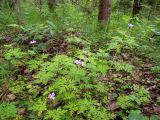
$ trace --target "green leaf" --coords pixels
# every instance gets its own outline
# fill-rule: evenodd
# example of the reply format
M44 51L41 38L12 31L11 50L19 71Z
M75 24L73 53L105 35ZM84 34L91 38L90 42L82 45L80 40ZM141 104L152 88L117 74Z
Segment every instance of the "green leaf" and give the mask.
M128 117L128 120L149 120L149 118L145 117L142 113L141 115L141 111L137 110L135 111L131 111Z
M3 120L15 118L17 115L17 109L14 103L3 102L2 104L1 102L0 109L0 118Z

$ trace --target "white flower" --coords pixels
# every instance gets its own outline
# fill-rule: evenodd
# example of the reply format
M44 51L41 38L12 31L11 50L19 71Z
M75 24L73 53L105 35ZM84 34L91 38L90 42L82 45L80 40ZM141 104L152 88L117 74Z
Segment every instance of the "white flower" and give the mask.
M37 43L37 41L33 40L28 43L31 45L33 45Z
M133 20L133 18L130 18L130 20Z
M81 65L83 68L85 65L85 64L82 60Z
M84 51L85 56L87 53L87 51Z
M81 64L81 61L80 60L75 60L75 64L79 64L77 65Z
M76 65L80 65L80 66L84 67L85 65L84 61L79 60L75 60L74 62Z
M128 28L133 28L135 26L132 24L128 24Z

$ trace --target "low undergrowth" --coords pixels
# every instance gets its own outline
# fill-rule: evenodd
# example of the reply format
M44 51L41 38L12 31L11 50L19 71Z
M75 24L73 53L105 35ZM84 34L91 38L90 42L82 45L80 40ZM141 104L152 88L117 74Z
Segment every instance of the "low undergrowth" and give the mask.
M0 36L1 40L0 69L0 98L1 102L0 109L0 117L2 120L9 119L21 120L22 119L32 119L61 120L65 119L70 120L72 119L81 120L85 119L90 120L118 120L122 119L127 120L159 120L160 110L159 111L160 96L158 96L160 86L159 83L159 64L157 60L153 55L154 48L152 48L148 45L140 45L139 40L146 39L146 36L156 33L149 28L145 31L144 25L135 20L135 26L126 30L121 29L110 33L94 32L92 37L89 32L84 31L86 30L78 29L79 30L61 28L61 29L49 21L44 24L24 26L20 26L13 24L7 26L15 29L7 35L5 34ZM145 47L150 48L150 55L146 55ZM158 40L158 37L154 37L152 43L156 44ZM123 20L128 21L127 16L124 16ZM137 33L137 29L141 29L141 32ZM124 21L122 26L127 25ZM136 53L141 50L140 54ZM97 36L92 39L94 35Z

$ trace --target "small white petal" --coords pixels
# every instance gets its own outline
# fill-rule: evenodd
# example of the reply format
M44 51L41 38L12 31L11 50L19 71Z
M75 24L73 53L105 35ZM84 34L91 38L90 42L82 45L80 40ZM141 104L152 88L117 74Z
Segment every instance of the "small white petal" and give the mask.
M81 66L84 67L85 65L85 63L83 62L81 62Z

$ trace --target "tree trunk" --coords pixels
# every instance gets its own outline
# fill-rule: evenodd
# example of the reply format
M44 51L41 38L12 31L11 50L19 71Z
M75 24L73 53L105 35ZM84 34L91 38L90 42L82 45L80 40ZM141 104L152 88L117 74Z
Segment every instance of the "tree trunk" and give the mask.
M18 24L22 24L22 20L21 11L21 2L20 1L22 0L14 0L14 5L15 13L17 18L17 22Z
M48 7L51 13L52 12L53 12L55 7L56 1L57 0L48 0L47 3L48 3Z
M111 0L100 0L99 5L99 11L98 20L101 25L103 24L103 26L107 26L109 23L111 11Z
M39 8L41 14L42 6L42 0L39 0Z
M133 7L132 15L135 16L138 14L139 14L139 13L142 8L142 4L141 6L142 0L134 0Z

